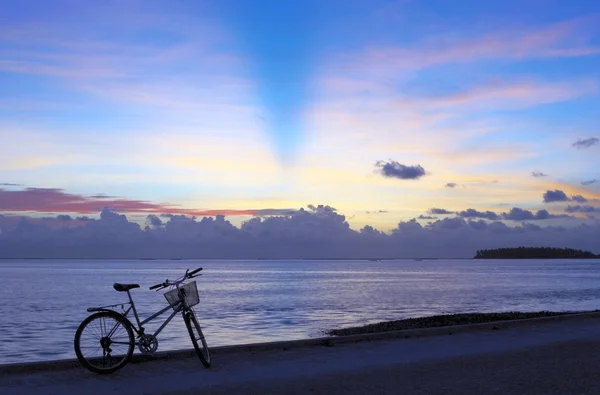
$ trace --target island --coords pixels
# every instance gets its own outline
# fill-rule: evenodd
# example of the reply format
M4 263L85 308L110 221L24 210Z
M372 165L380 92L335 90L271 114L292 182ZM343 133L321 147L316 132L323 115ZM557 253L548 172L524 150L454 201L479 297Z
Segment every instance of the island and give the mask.
M588 251L579 250L568 248L536 247L527 247L521 246L514 248L482 249L477 251L473 259L599 259L600 256Z

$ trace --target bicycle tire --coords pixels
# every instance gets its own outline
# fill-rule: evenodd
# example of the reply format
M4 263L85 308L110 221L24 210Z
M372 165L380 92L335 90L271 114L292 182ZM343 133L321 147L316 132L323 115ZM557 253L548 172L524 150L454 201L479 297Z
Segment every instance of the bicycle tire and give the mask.
M131 359L134 350L135 342L133 331L130 322L119 313L111 311L103 311L88 316L79 326L75 334L74 345L76 356L82 366L91 371L98 374L110 374L124 367ZM106 367L106 348L108 348L108 362L112 361L111 348L114 344L123 345L125 350L124 355L120 356L119 360L116 364ZM118 330L120 325L124 328L127 341L115 343L106 333L109 327L111 331ZM96 351L102 350L102 357L86 357L81 348L92 349L96 341L100 345L96 347ZM82 335L87 336L88 332L94 338L91 342L91 346L82 346ZM114 321L112 327L102 322L105 318ZM99 367L94 364L97 360L102 361L103 366ZM97 322L97 328L94 328L94 322ZM87 333L85 329L89 329Z
M200 326L196 317L193 311L188 312L183 314L184 321L188 331L191 340L197 355L202 363L207 369L211 365L209 349L206 341ZM197 340L201 341L201 347Z

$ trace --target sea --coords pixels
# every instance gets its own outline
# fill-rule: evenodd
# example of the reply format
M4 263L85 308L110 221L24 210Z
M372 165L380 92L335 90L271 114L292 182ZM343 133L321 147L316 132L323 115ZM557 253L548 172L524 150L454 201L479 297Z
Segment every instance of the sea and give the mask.
M131 291L139 313L143 319L167 305L163 291L158 292L147 289L151 285L179 277L188 269L203 267L202 276L195 278L200 300L195 309L210 347L320 337L332 329L400 319L454 313L523 311L575 311L600 309L600 260L438 260L331 260L323 261L299 260L0 260L0 364L5 364L75 358L73 339L77 327L89 314L86 308L127 302L127 294L113 290L113 283L137 283L142 287ZM158 336L159 351L191 348L191 343L181 317L176 316ZM169 314L165 314L145 326L152 334Z

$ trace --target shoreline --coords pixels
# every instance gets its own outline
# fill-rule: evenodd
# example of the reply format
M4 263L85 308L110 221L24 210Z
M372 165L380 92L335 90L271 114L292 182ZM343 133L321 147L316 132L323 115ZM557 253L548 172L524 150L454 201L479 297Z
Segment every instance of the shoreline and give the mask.
M600 351L600 314L580 314L491 324L477 324L468 329L437 328L419 331L430 336L411 336L407 333L395 332L360 337L363 341L350 341L352 336L337 338L345 343L316 344L302 347L283 346L267 349L239 349L234 352L222 353L219 348L214 349L213 367L205 369L196 356L157 359L125 366L123 370L109 376L99 376L82 368L23 370L0 375L0 387L3 395L43 395L50 394L79 395L84 388L87 395L113 393L128 394L132 392L158 395L211 393L217 395L237 394L242 395L316 394L339 395L386 393L395 394L400 387L405 395L429 394L444 395L516 394L546 395L581 394L600 394L600 384L597 379L597 356Z
M332 347L337 345L395 339L408 339L474 332L489 331L565 321L589 320L591 318L600 318L600 310L579 312L554 312L554 315L532 318L500 320L452 325L363 333L294 340L222 346L210 348L211 355L216 355L278 351L312 347ZM23 374L76 369L81 369L77 358L6 364L0 364L0 374ZM130 363L135 364L164 360L175 360L191 358L197 358L194 349L186 349L158 352L151 357L135 352Z

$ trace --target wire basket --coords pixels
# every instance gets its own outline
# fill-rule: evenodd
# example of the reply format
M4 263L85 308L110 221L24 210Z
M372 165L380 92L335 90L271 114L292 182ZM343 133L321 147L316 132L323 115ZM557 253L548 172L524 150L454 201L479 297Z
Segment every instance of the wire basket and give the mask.
M168 302L173 308L175 311L175 305L181 300L178 294L178 290L184 298L187 306L193 306L199 303L199 296L196 283L197 282L193 281L185 284L179 287L179 289L175 288L163 294Z

